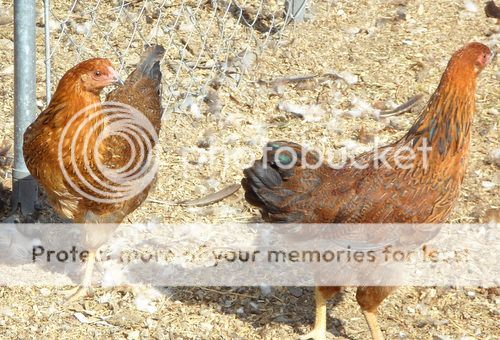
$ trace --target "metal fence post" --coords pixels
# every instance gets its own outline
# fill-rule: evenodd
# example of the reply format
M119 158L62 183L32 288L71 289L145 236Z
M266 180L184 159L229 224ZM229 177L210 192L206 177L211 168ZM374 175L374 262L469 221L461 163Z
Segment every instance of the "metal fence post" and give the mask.
M36 182L30 175L24 161L22 146L23 144L23 135L26 129L36 116L36 64L35 25L36 19L35 4L35 0L16 0L14 3L14 41L15 45L14 52L14 70L15 84L14 95L15 99L14 134L14 156L12 206L14 211L19 210L24 215L34 211L38 196L38 188Z
M285 3L285 9L286 17L288 18L287 21L292 21L301 22L304 20L304 16L305 10L307 3L308 0L286 0Z
M50 56L51 58L50 41L50 25L49 21L50 11L50 0L44 0L44 12L45 34L45 58L46 92L46 105L50 104L51 96L51 63Z

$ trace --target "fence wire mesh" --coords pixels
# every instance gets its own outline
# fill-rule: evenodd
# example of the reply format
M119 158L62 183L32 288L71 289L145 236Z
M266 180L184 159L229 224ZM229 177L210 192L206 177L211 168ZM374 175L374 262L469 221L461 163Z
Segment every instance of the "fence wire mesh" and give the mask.
M167 112L186 109L199 100L206 100L211 90L223 85L236 86L247 75L256 64L261 53L270 46L279 42L290 16L282 0L249 0L245 1L223 0L133 0L91 1L75 0L65 5L61 2L51 4L46 2L46 35L48 32L46 63L49 93L66 70L79 61L96 56L108 57L114 61L122 74L128 72L139 60L145 45L160 44L166 48L166 55L162 63L164 103Z

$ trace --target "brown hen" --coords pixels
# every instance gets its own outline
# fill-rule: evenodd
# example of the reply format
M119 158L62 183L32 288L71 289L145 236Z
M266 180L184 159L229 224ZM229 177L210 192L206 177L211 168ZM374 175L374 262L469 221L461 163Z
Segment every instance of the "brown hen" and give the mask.
M475 108L476 77L490 61L491 53L488 47L479 43L471 43L454 53L441 79L439 86L407 134L395 143L385 146L376 153L365 153L356 158L357 164L365 164L367 168L361 169L352 164L340 169L334 169L324 164L315 169L305 166L301 160L304 149L299 145L284 141L268 143L265 156L245 170L242 183L247 201L260 209L264 220L271 222L306 223L440 223L445 221L458 197L461 184L464 178L469 150L472 120ZM367 322L373 339L382 339L383 335L377 323L376 314L377 307L394 289L393 287L358 287L356 297ZM342 287L317 287L315 291L316 313L314 329L302 338L326 339L326 300L340 291ZM405 147L414 151L415 157L410 165L406 162L403 167L397 152ZM315 164L318 159L309 153L304 159L309 163Z
M82 285L69 294L74 299L89 293L97 248L106 240L107 236L126 216L137 208L146 198L156 175L153 150L161 124L161 73L159 63L165 52L164 47L156 45L148 48L136 68L123 83L108 59L98 58L87 60L70 69L61 79L49 105L28 128L24 136L24 157L29 171L46 193L50 204L60 216L76 223L88 224L86 240L89 253ZM101 103L100 95L103 88L116 82L122 85L108 94L106 103ZM111 228L97 228L89 224L107 224Z

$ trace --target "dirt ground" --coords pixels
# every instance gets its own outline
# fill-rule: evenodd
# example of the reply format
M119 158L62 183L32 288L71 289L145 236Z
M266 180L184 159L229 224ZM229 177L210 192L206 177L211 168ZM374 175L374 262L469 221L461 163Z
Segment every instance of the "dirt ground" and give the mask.
M394 106L421 92L426 101L434 90L451 54L468 41L480 41L497 50L500 28L496 20L487 18L479 1L384 0L339 1L313 1L306 22L281 28L271 37L238 24L233 17L211 21L212 7L192 1L174 1L160 8L161 1L131 1L128 8L133 17L144 8L137 31L167 47L167 56L163 64L165 117L161 135L161 163L158 184L148 201L129 217L127 222L187 223L192 222L214 223L259 221L259 213L244 202L242 190L221 202L206 207L188 208L167 203L199 197L240 181L242 170L259 156L265 141L284 139L315 146L322 150L346 148L353 155L374 146L371 136L377 136L381 144L398 139L411 125L423 104L404 115L378 119L376 108ZM311 287L168 287L96 288L96 297L68 305L55 287L0 287L0 338L16 338L217 339L292 339L308 331L314 317L313 293ZM381 328L388 338L415 339L495 339L500 337L500 297L497 290L472 287L401 287L381 304L379 311ZM459 201L449 219L450 223L486 223L500 208L499 139L500 70L497 58L482 74L478 82L477 105L468 171ZM54 17L73 19L62 34L55 21L51 38L53 49L53 88L62 74L81 59L93 56L107 56L122 67L123 76L136 63L142 50L142 39L131 24L116 21L115 2L101 4L98 11L85 12L96 4L78 2L73 14L68 15L69 1L64 0L53 8ZM0 141L13 139L13 24L7 21L13 4L4 0L0 5L0 96L3 100L0 109ZM353 288L329 303L328 338L364 339L369 337L368 329L356 303ZM45 107L43 20L39 19L37 31L37 108ZM174 20L178 8L194 15L197 21L181 19L173 31L153 31L158 22L166 27ZM345 80L322 77L296 83L273 80L304 75L321 75L333 72ZM9 181L6 177L0 196L0 213L8 214ZM305 118L300 118L282 109L289 104L306 106ZM228 70L244 71L243 76L224 75L210 67L224 62ZM276 11L277 1L264 8L266 13ZM257 1L246 1L242 7L254 8ZM224 84L219 88L209 81L214 78ZM253 52L251 57L242 57L241 50ZM214 163L206 160L209 153L216 155ZM47 207L46 220L55 219ZM86 35L87 27L93 27L92 34ZM207 35L198 28L208 26ZM179 53L185 48L192 52Z

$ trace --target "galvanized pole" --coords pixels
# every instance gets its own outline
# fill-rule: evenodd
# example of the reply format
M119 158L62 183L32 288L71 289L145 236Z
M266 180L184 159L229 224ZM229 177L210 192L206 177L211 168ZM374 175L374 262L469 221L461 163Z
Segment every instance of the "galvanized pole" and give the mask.
M285 3L285 10L287 21L287 22L292 21L301 22L304 20L304 16L306 5L308 0L286 0Z
M36 56L35 33L36 12L35 11L35 0L16 0L14 3L14 40L15 44L14 53L14 69L15 85L14 94L15 100L14 131L14 156L13 181L12 207L15 212L19 210L24 215L28 214L34 211L38 196L38 188L35 180L31 177L25 164L22 150L23 142L23 136L26 129L36 117Z
M46 104L48 105L51 99L51 59L50 53L51 55L50 46L50 24L49 20L50 8L50 0L44 0L44 12L45 34L45 60L46 82Z

